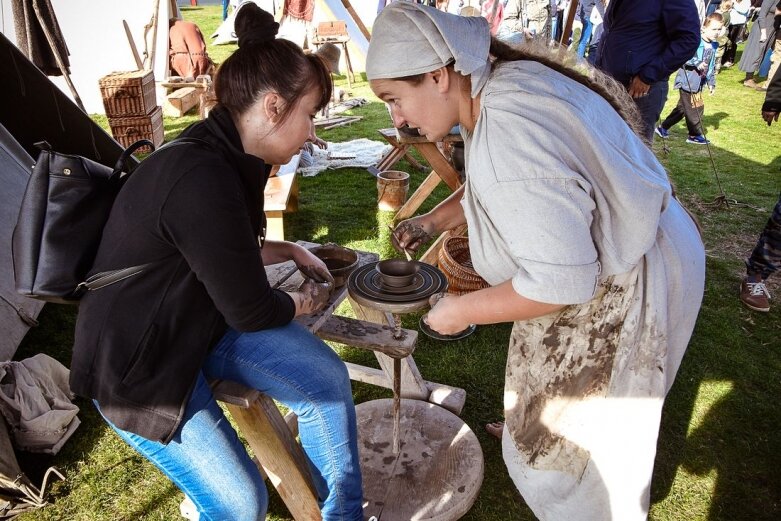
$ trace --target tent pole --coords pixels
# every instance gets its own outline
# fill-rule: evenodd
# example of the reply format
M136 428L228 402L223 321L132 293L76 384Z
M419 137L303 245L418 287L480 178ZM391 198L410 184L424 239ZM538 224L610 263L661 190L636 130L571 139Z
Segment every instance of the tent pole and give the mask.
M579 2L578 0L571 0L569 9L563 30L560 37L559 44L564 46L564 43L569 36L572 31L572 27L574 22L575 15Z
M67 71L53 37L46 23L45 23L39 7L38 2L33 2L33 8L49 45L51 49L60 70L73 96L76 103L82 111L86 113L86 110L77 91L70 78L69 72Z
M369 42L371 39L371 34L355 11L350 2L350 0L341 0L343 5L346 9L360 30L366 38Z

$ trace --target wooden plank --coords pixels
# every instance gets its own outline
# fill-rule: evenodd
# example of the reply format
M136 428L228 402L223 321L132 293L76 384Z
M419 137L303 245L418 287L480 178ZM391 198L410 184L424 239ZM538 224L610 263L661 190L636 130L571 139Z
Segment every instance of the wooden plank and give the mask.
M430 393L416 366L412 357L402 359L401 385L401 397L427 400ZM379 324L388 324L383 312L364 307L348 296L351 305L356 315L359 319ZM374 353L389 382L393 382L393 359L381 353L375 351Z
M193 87L184 87L174 91L167 95L166 99L163 106L163 112L166 116L173 117L181 117L198 104L199 100L199 93L197 89Z
M445 158L434 143L426 142L415 145L416 148L447 185L449 186L452 191L456 191L461 185L458 173L453 167Z
M434 144L424 136L403 132L399 132L397 128L396 131L398 141L403 144L416 144L427 143ZM441 142L463 142L462 136L458 133L451 133L442 138Z
M466 391L463 389L433 382L425 381L425 383L430 392L427 402L441 406L457 415L461 415L466 399ZM392 380L389 379L385 372L381 370L348 362L345 362L351 380L357 381L374 385L388 389L392 389Z
M272 399L264 395L260 396L249 408L244 408L228 403L227 407L263 468L295 520L322 520L307 463L302 450L296 441Z
M418 209L440 183L442 178L433 170L422 183L418 187L399 210L395 216L393 221L398 222L409 217L413 216Z
M225 380L212 380L210 384L213 394L217 400L232 404L244 408L248 408L258 399L261 394L259 391L245 386L237 382Z
M414 352L418 335L417 331L406 329L401 330L402 335L400 339L394 338L394 330L390 326L363 321L341 316L330 316L321 326L318 330L318 336L321 338L364 349L381 352L393 358L405 358Z
M266 239L281 241L285 240L284 235L284 226L283 211L266 211Z

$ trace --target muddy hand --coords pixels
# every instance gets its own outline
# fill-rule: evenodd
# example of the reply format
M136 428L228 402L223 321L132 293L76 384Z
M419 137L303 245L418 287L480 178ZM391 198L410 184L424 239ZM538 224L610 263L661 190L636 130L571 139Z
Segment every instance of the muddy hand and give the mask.
M405 250L415 252L425 243L431 240L434 234L434 227L424 215L415 217L405 220L398 224L391 236L392 244L397 251L402 252Z
M320 263L315 263L299 266L299 269L304 276L314 280L315 282L322 283L334 283L334 278L328 270L325 264L321 261Z
M304 276L312 279L317 282L327 282L334 283L334 278L329 272L325 262L310 251L304 248L297 248L293 256L293 260L298 268Z
M333 283L327 282L317 282L311 279L306 279L299 289L299 305L298 314L310 314L315 313L323 309L328 302L333 288Z

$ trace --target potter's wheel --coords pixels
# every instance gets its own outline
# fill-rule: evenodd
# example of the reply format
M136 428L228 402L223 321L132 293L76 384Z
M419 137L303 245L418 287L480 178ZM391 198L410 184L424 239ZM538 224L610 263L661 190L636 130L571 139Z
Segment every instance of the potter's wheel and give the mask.
M446 291L448 284L444 275L437 267L424 263L419 263L420 269L410 284L403 287L389 287L382 284L381 276L375 269L377 262L373 262L358 268L350 274L347 284L349 295L360 304L370 308L393 313L405 313L419 310L428 306L428 300L432 295Z

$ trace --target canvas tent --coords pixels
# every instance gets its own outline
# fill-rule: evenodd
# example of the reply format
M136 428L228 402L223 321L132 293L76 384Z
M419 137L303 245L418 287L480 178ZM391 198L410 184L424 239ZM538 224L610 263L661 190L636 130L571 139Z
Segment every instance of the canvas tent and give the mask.
M131 71L137 68L124 27L123 20L127 24L138 52L143 57L145 47L149 56L154 52L155 58L153 69L156 81L161 81L168 76L168 19L177 16L176 2L172 0L135 0L131 2L122 0L50 0L69 51L71 78L87 112L91 114L104 114L104 109L98 83L98 79L114 71ZM21 0L0 0L0 30L12 43L16 44L12 3ZM63 78L53 76L52 81L73 99ZM149 24L156 6L158 10L156 25L145 32L145 26ZM163 89L158 90L158 104L162 105L165 95ZM151 41L153 34L156 38L153 46Z
M3 187L0 194L0 325L4 334L0 336L0 360L10 360L23 336L34 322L42 306L40 302L22 297L15 292L11 254L11 237L33 161L37 155L36 142L46 140L55 150L65 153L79 154L107 165L113 165L124 149L86 115L6 38L0 33L0 70L6 71L5 81L0 82L0 152L0 181Z

